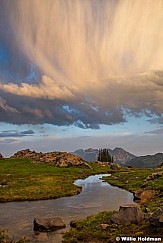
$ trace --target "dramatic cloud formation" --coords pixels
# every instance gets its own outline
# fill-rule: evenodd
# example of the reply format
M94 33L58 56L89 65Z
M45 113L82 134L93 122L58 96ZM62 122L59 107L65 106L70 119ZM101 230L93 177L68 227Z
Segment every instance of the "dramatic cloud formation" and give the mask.
M0 117L0 121L16 124L39 124L48 123L56 125L68 125L73 124L81 128L87 128L98 129L100 124L115 124L125 122L125 114L139 115L144 114L151 117L156 114L161 124L163 122L160 118L163 112L163 24L163 0L156 0L75 0L34 0L23 1L19 0L0 0Z

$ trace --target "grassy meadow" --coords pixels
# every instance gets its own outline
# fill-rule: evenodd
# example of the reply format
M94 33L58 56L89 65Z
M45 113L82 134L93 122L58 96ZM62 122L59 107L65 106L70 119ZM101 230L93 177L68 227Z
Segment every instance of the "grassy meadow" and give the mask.
M50 164L42 163L34 163L27 159L13 159L8 159L0 160L0 202L15 201L32 200L47 199L56 198L60 197L73 195L79 193L81 189L73 184L74 180L81 178L85 178L90 175L101 173L108 173L108 166L102 167L94 163L91 163L91 168L83 167L76 167L60 168Z

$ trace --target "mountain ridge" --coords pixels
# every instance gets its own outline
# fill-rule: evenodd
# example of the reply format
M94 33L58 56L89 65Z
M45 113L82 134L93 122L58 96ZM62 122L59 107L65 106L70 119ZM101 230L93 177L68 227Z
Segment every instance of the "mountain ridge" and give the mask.
M124 165L131 160L137 157L137 156L134 155L121 148L117 147L112 150L113 149L108 149L109 152L112 157L113 155L114 162L121 165ZM87 148L89 149L79 149L71 153L77 155L81 157L85 160L90 162L97 161L97 160L99 149Z
M163 162L163 153L157 153L153 155L140 156L133 159L126 164L129 166L130 166L138 168L155 168L161 166L161 165Z
M130 166L140 168L155 168L160 166L163 162L163 153L157 153L153 155L151 155L137 156L127 151L122 148L118 147L117 147L112 150L113 149L108 149L109 152L112 157L113 155L114 162L121 165L122 166ZM77 155L83 158L84 160L92 162L92 161L96 161L98 156L98 149L88 148L90 149L79 149L71 153Z

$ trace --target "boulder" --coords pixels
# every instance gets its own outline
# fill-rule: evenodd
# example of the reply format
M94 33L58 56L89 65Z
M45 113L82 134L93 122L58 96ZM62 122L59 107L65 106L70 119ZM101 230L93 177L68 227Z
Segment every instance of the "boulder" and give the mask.
M111 163L110 166L111 169L115 170L119 170L121 167L119 164Z
M144 202L152 198L153 196L154 198L155 192L154 190L147 190L139 189L141 190L137 190L133 192L134 197L134 201L137 202L139 201Z
M58 230L66 227L65 223L63 222L61 218L53 218L41 219L35 218L34 221L34 231L45 232L49 232Z
M108 224L100 224L100 226L99 226L101 230L106 230L111 226Z
M146 178L147 182L149 180L154 180L162 176L163 176L163 171L161 171L153 173Z
M157 209L152 215L149 219L150 225L158 227L163 227L163 207L161 207Z
M142 211L138 205L134 204L128 204L130 205L120 206L119 212L112 215L111 220L114 223L119 224L130 225L132 223L138 224L139 223L143 220L144 216Z

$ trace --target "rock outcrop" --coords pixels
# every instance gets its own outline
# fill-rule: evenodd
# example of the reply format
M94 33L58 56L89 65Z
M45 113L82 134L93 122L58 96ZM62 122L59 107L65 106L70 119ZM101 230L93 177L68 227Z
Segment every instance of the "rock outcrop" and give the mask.
M79 166L85 166L89 167L89 166L83 159L78 156L70 154L66 152L49 152L45 153L32 151L28 149L23 150L19 151L12 156L12 158L26 158L30 159L34 162L37 163L41 162L54 164L55 165L59 167Z
M59 229L65 228L66 226L64 222L63 222L61 218L56 218L40 219L36 219L35 217L34 222L34 231L45 232L55 231Z
M149 219L151 225L154 226L159 227L163 227L163 207L161 207L157 209L152 215Z
M111 220L114 223L119 224L130 225L132 223L138 224L139 223L143 220L144 216L142 211L138 205L134 204L128 204L130 205L120 206L119 212L112 215Z

